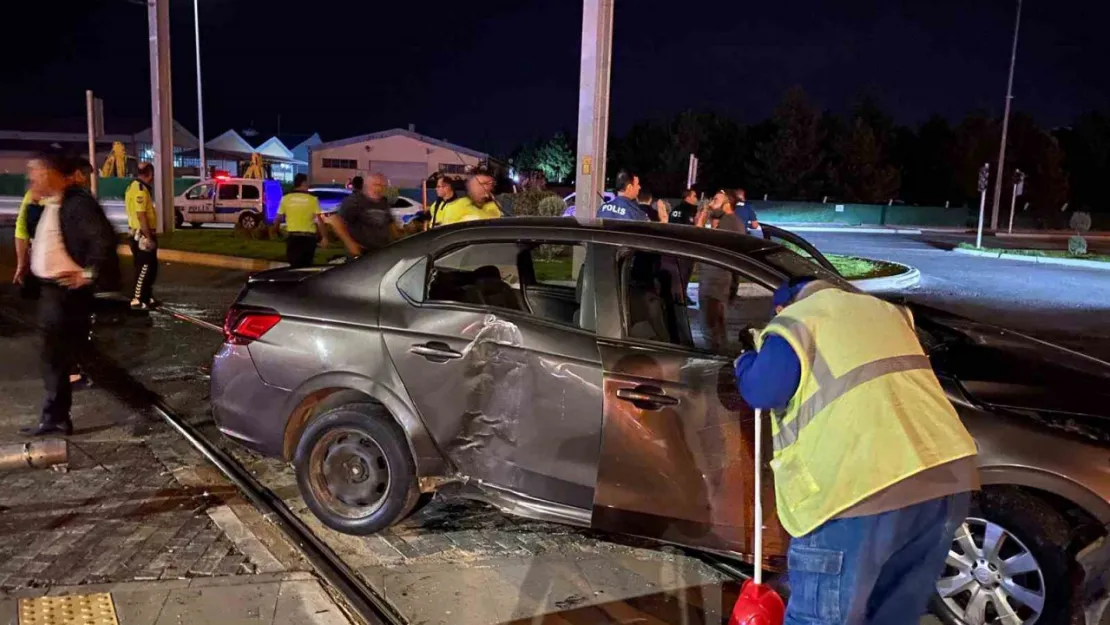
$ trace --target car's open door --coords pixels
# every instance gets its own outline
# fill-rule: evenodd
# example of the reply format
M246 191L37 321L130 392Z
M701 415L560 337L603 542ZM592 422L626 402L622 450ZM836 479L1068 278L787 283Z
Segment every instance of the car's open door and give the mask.
M603 368L604 423L592 521L596 529L643 536L685 546L746 555L752 554L754 457L753 452L753 412L738 395L730 356L711 353L662 341L630 337L638 331L625 331L645 307L641 302L628 304L628 298L648 297L647 307L659 312L659 295L666 305L679 305L686 284L675 283L675 275L655 281L664 285L653 293L630 293L628 257L633 251L609 247L597 260L598 342ZM784 554L788 538L776 521L772 472L763 462L765 553L772 558ZM675 319L653 323L662 333Z
M760 223L764 239L772 241L790 249L805 258L836 274L840 275L834 265L814 246L801 236L778 227L762 223Z

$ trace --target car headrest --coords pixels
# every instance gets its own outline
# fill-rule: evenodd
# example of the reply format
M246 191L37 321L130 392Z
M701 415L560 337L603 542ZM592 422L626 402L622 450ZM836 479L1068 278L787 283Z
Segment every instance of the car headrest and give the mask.
M477 280L501 280L501 275L499 270L496 266L490 265L482 266L474 270L474 275Z

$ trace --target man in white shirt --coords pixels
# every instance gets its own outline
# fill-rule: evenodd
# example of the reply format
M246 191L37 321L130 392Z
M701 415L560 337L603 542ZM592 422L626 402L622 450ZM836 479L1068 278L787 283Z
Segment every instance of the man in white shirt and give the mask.
M70 375L76 364L78 353L88 342L94 287L97 283L110 288L119 276L118 258L115 253L115 234L98 202L83 188L72 181L77 165L75 160L59 154L50 153L32 160L28 169L32 191L41 199L41 211L28 215L28 226L34 233L34 244L31 249L30 270L43 285L40 301L39 320L43 336L42 369L46 396L39 425L21 430L26 435L68 434L72 432L70 413L72 402Z

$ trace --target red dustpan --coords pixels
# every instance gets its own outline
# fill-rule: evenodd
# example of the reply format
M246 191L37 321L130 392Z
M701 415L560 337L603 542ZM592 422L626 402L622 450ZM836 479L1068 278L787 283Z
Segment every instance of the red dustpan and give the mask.
M762 563L763 513L761 499L762 449L762 417L761 410L756 409L755 415L754 454L755 459L754 484L754 509L755 531L754 578L744 583L729 620L729 625L782 625L784 621L785 606L783 601L776 591L762 583Z

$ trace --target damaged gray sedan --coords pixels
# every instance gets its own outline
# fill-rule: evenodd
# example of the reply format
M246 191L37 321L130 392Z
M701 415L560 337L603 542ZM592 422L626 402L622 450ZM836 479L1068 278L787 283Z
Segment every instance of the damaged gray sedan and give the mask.
M434 492L479 499L511 514L587 527L749 558L752 551L752 412L736 393L731 361L772 317L771 290L788 278L803 275L843 280L817 249L795 236L765 225L769 240L705 229L629 221L585 226L571 219L523 218L474 222L423 232L349 264L321 269L277 270L254 275L226 316L224 343L211 369L214 415L222 432L257 451L293 462L303 499L324 524L341 532L367 535L397 523ZM949 623L1057 623L1073 610L1073 596L1092 603L1106 583L1110 516L1109 365L1023 336L916 306L910 306L935 371L979 445L983 492L953 542L947 569L937 586L937 613ZM788 538L769 505L764 510L766 567L782 569ZM699 307L699 286L720 283L722 272L729 299L724 320ZM765 502L773 502L773 475L763 461Z

